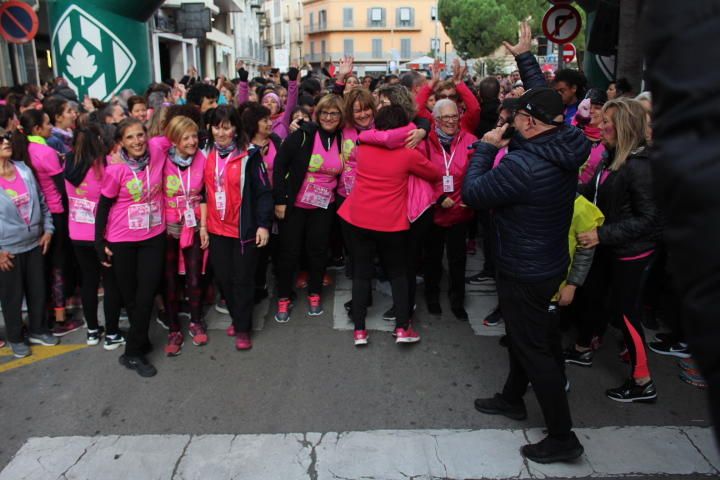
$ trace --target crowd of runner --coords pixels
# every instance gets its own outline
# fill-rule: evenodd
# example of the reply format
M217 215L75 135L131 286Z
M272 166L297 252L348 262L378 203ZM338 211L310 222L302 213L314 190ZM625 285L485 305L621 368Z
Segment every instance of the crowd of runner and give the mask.
M376 277L391 284L393 306L382 318L396 323L393 335L398 345L421 341L415 326L418 276L424 279L423 299L430 315L441 315L443 259L447 259L449 303L453 317L466 322L465 286L497 284L499 305L483 322L491 327L505 321L511 368L503 393L474 403L479 411L522 419L526 416L522 397L531 382L546 417L550 442L523 453L540 460L567 460L583 449L571 431L564 364L591 367L596 349L615 347L609 326L622 333L618 360L629 364L628 381L607 391L608 398L622 402L652 402L658 398L647 351L680 357L681 379L700 388L705 386L684 340L678 302L661 237L663 218L655 200L647 151L652 139L649 93L634 93L623 78L602 89L588 85L581 71L541 67L529 50L529 29L525 25L518 45L506 45L519 67L512 74L473 79L458 61L447 75L434 64L430 78L416 71L376 78L355 76L352 57L342 59L334 72L269 71L253 79L239 62L237 79L201 79L192 71L183 79L151 84L142 94L126 90L107 105L93 98L79 99L61 78L43 86L0 87L0 302L5 323L5 338L16 357L29 356L33 345L57 346L60 337L87 326L87 343L112 351L124 345L120 363L146 377L157 372L146 356L152 348L148 334L154 315L167 331L166 355L180 355L187 336L196 347L210 342L203 314L208 303L233 319L227 333L238 350L251 349L253 306L270 296L275 306L274 320L284 324L296 315L322 316L329 268L343 268L352 281L352 300L344 305L354 326L353 345L368 345L365 317L372 304L371 280ZM466 256L475 254L481 244L485 268L476 275L466 276ZM646 342L644 328L658 329L658 318L667 331ZM560 331L570 328L573 342L563 349ZM300 291L306 291L307 312L298 312ZM98 323L99 296L103 298L104 326ZM119 330L119 319L129 316L129 331Z

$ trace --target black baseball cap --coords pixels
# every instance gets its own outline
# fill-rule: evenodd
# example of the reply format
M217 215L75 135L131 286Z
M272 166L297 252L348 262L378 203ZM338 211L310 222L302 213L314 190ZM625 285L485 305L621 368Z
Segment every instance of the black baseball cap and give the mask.
M544 123L557 126L563 125L563 121L556 121L555 117L559 116L564 114L565 107L563 103L562 98L556 91L551 88L545 87L533 88L527 91L513 103L516 105L515 110L524 110L532 116Z

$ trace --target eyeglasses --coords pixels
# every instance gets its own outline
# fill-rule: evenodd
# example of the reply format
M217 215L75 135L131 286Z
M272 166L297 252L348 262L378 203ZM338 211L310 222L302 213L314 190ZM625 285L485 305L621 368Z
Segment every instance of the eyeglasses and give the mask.
M459 117L460 116L456 114L454 115L446 115L437 117L440 121L445 122L454 122L458 121Z
M340 118L341 114L340 112L336 111L329 112L327 111L323 111L319 113L320 118L321 117L335 119Z

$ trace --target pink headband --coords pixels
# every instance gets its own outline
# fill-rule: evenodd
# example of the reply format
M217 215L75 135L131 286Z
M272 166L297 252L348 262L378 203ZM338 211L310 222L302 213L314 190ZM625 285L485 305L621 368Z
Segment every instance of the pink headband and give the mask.
M271 99L276 102L280 110L281 108L282 110L282 103L279 96L275 93L273 92L269 92L265 94L264 94L261 101L269 97Z

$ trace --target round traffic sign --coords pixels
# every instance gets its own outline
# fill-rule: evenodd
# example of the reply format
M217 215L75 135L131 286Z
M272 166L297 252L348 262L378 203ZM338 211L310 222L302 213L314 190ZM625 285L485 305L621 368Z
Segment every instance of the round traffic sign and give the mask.
M542 24L543 31L546 37L552 42L558 44L562 44L570 42L577 36L580 31L581 25L581 16L577 9L571 5L563 4L559 4L552 7L545 13Z
M26 43L31 41L37 33L39 25L39 21L37 15L30 5L18 0L11 0L0 5L0 34L8 43Z
M573 44L569 43L562 46L562 50L563 62L567 64L572 62L575 58L576 54L576 49Z

